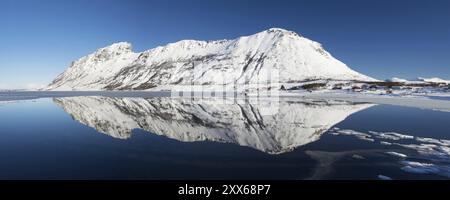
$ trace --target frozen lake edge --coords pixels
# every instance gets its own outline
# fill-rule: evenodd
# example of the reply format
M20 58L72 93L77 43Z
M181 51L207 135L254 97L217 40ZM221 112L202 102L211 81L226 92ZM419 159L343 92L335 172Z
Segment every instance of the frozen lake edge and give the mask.
M331 100L344 101L356 103L368 103L411 107L441 111L450 112L450 98L435 98L423 96L416 96L412 97L383 95L348 93L306 92L280 92L278 96L269 97L264 95L249 94L248 96L240 95L236 98L264 98L286 100L306 99L313 100ZM10 92L0 92L0 102L27 100L46 98L66 97L85 96L123 97L145 98L162 97L171 97L172 93L169 91L69 91L65 92L61 91L14 91ZM204 97L207 98L224 98L223 96L217 96L215 97ZM193 98L201 98L201 95L197 95ZM182 97L185 98L192 98L190 97ZM231 98L229 96L225 98Z

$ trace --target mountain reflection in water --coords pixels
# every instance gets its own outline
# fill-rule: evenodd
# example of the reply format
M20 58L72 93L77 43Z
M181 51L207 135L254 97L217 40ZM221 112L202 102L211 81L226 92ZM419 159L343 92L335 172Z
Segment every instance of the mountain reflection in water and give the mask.
M53 101L79 122L95 129L99 132L109 135L115 138L126 139L130 137L134 129L140 129L183 142L210 141L232 143L253 148L271 154L278 154L291 151L298 147L318 140L326 131L352 114L373 106L373 104L357 104L339 101L317 101L297 100L293 101L285 100L281 101L268 99L262 100L227 99L213 98L204 99L172 98L168 97L160 98L123 98L101 97L68 97L64 98L54 98Z

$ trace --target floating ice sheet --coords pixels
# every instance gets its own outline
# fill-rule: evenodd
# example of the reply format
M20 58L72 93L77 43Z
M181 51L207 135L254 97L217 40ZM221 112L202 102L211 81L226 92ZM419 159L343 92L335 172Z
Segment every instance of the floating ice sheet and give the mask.
M400 153L393 151L387 151L386 154L402 159L399 164L401 165L401 170L409 173L420 174L434 174L450 178L450 141L441 139L420 137L416 137L407 134L392 132L382 132L370 131L366 133L358 131L346 129L334 128L331 134L334 135L338 135L353 136L359 139L372 141L377 140L382 145L395 145L406 149L410 151ZM380 179L384 178L382 174L378 178Z

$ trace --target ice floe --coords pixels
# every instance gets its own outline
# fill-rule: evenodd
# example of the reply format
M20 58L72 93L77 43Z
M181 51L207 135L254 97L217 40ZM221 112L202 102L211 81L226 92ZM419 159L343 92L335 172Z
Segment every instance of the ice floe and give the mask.
M406 148L411 149L416 151L420 155L428 159L442 160L446 161L450 163L450 148L448 147L431 144L418 144L420 145L414 144L395 144Z
M389 177L384 175L378 175L378 179L383 180L391 180L393 179Z
M381 141L380 144L385 145L392 145L392 143L383 141Z
M440 145L446 146L450 146L450 141L448 140L440 140L432 138L417 137L416 140L420 142L424 142L429 143Z
M398 157L403 158L409 157L407 155L400 153L394 152L390 151L392 152L386 152L387 154Z
M382 145L395 145L406 149L410 151L400 153L393 151L388 151L384 153L398 158L402 158L399 164L401 165L401 170L409 173L420 174L433 174L450 178L450 140L422 137L415 137L407 134L392 132L384 132L368 131L368 133L346 129L335 128L331 130L331 135L336 135L353 136L362 140L370 140L372 141L377 140ZM378 179L382 179L384 175L379 175Z
M353 154L352 157L352 158L357 159L364 159L366 158L362 156L357 154Z
M369 134L356 131L352 130L344 129L346 130L337 129L333 129L337 131L331 133L331 134L336 135L341 135L354 136L360 139L368 141L374 141Z
M423 174L427 174L431 173L434 174L443 175L447 177L450 177L450 167L448 166L441 166L430 163L425 163L409 161L402 161L402 162L405 166L401 168L404 171L411 173Z
M393 132L381 132L369 131L369 133L373 135L377 138L380 139L395 140L410 139L414 139L414 136L407 135L399 133Z

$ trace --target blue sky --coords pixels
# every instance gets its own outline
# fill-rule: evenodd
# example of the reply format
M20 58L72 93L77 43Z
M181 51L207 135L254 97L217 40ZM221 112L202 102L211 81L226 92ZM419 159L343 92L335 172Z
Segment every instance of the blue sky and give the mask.
M263 0L163 0L159 1L143 0L0 0L0 87L22 87L47 83L69 66L70 62L112 43L122 41L128 41L133 43L135 51L141 51L171 42L186 39L210 40L215 39L231 39L243 35L249 35L273 27L278 27L294 31L310 39L320 42L333 55L357 71L379 79L383 79L395 76L405 78L438 76L450 80L450 0L303 0Z

